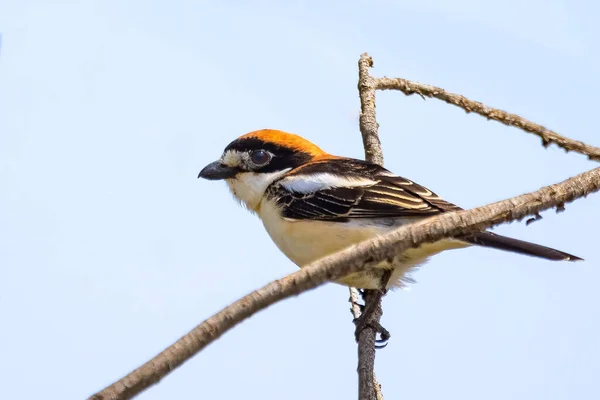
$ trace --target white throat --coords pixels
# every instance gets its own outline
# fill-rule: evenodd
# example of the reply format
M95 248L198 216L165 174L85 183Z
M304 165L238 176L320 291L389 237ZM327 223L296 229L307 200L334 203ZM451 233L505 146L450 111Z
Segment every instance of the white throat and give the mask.
M266 190L273 182L292 169L288 168L283 170L269 173L262 173L248 172L238 173L235 178L226 180L229 187L233 195L250 210L254 212L257 212Z

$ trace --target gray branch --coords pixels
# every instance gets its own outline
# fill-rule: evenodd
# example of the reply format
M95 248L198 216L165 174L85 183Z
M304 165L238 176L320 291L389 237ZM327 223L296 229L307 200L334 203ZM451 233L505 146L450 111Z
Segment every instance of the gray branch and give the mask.
M255 313L281 300L315 288L329 281L337 279L351 273L371 268L379 262L393 258L407 249L428 242L434 242L443 238L473 233L503 223L522 219L553 207L561 207L565 204L600 190L600 167L567 179L560 183L544 187L536 191L473 209L446 213L404 226L389 233L364 242L314 262L283 278L272 282L233 303L203 322L151 360L90 398L94 400L116 400L129 399L163 378L229 330Z
M373 65L373 59L364 52L358 61L359 75L358 88L360 97L361 109L359 124L364 146L366 160L383 166L383 153L378 131L378 124L376 120L375 100L376 94L377 80L370 75L369 70ZM375 348L376 332L373 328L366 328L361 331L358 338L358 365L357 369L359 388L359 400L379 400L383 398L381 387L376 378L374 368L376 352ZM378 304L374 304L375 310L364 323L366 327L379 325L383 312L381 299L377 300L372 290L365 290L363 298L366 309L370 304L378 300ZM351 297L356 289L351 287Z
M489 107L477 101L470 100L463 96L458 94L448 92L441 88L429 85L419 83L400 78L389 78L386 77L377 79L377 89L384 90L397 90L401 91L408 96L413 94L417 94L424 98L425 97L435 98L464 109L467 113L474 112L490 120L494 120L502 123L508 126L513 126L538 136L542 139L542 144L546 147L553 143L567 151L573 151L582 154L587 155L590 160L600 161L600 148L588 145L582 142L567 138L538 124L532 122L515 114L512 114L505 111Z

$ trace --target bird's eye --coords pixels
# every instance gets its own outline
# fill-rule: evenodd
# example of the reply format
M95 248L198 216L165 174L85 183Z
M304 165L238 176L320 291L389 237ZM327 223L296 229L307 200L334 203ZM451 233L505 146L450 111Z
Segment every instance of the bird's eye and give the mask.
M251 162L258 166L262 166L267 164L271 159L271 155L267 152L263 150L256 150L258 151L253 151L250 155Z

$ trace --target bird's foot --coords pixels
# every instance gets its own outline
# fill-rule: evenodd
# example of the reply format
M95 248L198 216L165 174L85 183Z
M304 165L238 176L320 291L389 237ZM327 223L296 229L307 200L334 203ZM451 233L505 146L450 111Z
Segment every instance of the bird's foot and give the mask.
M387 289L381 289L374 292L368 303L365 298L365 305L361 307L361 316L353 321L356 327L355 332L355 338L358 343L360 335L367 328L374 330L376 335L376 343L375 348L380 349L386 347L391 335L388 330L383 327L377 320L372 318L373 314L378 307L382 298L386 293ZM363 299L366 292L362 291ZM379 337L377 340L377 334Z
M387 346L389 340L391 336L390 332L386 329L377 321L368 321L361 316L357 319L353 320L356 326L355 333L355 339L358 343L361 333L366 329L374 329L376 336L375 344L375 349L381 349ZM379 338L376 338L378 334Z

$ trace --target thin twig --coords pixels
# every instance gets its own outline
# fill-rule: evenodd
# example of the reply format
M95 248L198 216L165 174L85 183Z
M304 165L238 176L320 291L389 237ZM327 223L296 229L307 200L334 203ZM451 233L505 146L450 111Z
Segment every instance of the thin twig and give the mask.
M534 123L519 116L505 111L489 107L479 102L470 100L463 96L445 91L444 89L429 85L419 83L400 78L392 78L384 77L377 79L377 89L382 90L397 90L401 91L406 95L418 94L422 97L426 97L435 98L464 109L467 113L474 112L483 116L489 119L497 121L509 126L513 126L535 135L541 138L542 144L546 147L553 143L567 151L573 151L588 156L589 160L600 161L600 148L589 145L560 135L538 124Z
M129 399L157 382L243 320L280 300L293 296L349 274L372 267L382 260L392 259L406 250L426 242L434 242L446 237L454 237L479 231L503 223L524 218L550 208L560 206L600 190L600 167L572 177L560 183L544 187L537 191L473 209L446 213L404 226L384 235L369 240L319 260L281 279L274 281L233 303L203 322L179 340L145 364L90 398L94 400L116 400Z
M376 301L374 312L370 314L364 324L367 328L362 330L358 337L358 364L357 368L359 388L359 400L377 400L378 397L382 397L381 386L376 379L374 370L375 356L376 330L372 327L380 325L380 320L383 313L381 296L376 296L373 290L365 290L363 297L366 309L370 303ZM378 124L376 120L376 106L375 99L377 81L369 74L369 68L373 67L373 60L367 53L363 53L358 61L359 75L358 88L360 97L361 109L359 124L362 137L366 160L383 166L384 158L378 131Z
M357 288L351 287L349 289L349 302L351 303L351 307L350 310L355 320L359 318L361 315L361 309L359 301L359 293Z

